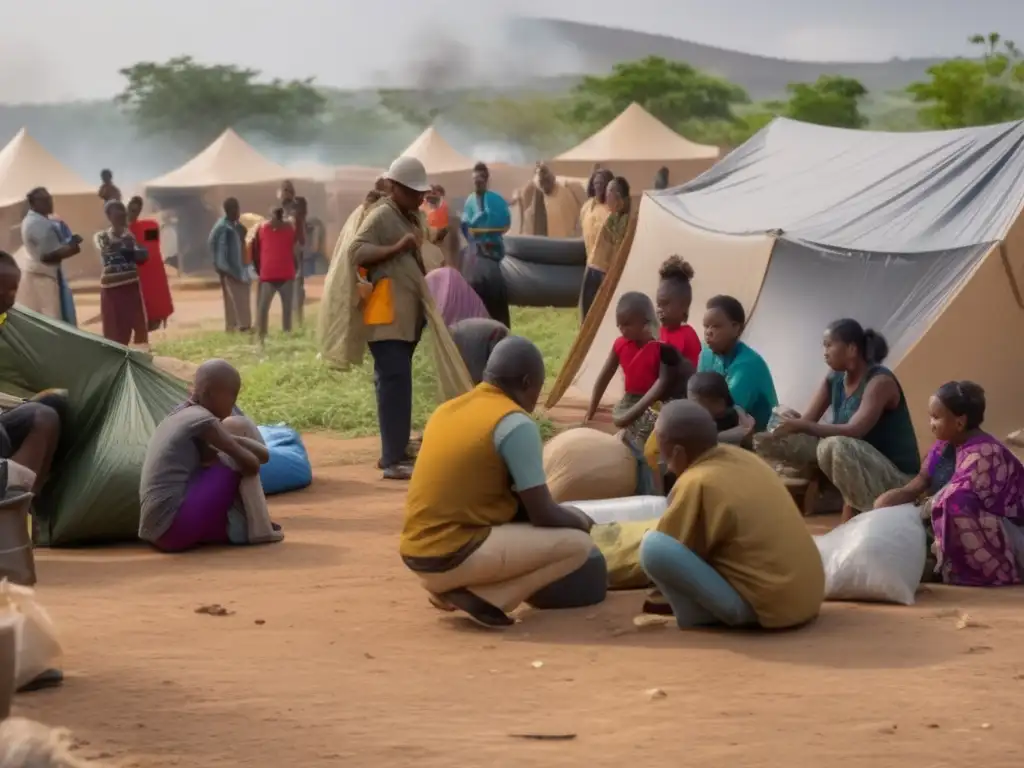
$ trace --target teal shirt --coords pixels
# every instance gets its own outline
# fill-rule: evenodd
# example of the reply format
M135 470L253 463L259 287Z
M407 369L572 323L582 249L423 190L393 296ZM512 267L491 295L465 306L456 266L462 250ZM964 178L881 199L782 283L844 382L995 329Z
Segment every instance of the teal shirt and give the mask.
M916 435L902 388L890 369L879 365L871 368L854 393L846 395L844 373L836 372L829 375L832 421L836 425L848 424L860 406L863 394L869 382L878 375L886 375L896 381L900 397L896 409L884 411L875 424L862 439L874 447L903 473L912 476L920 471L921 462Z
M729 355L718 355L705 345L701 352L697 368L698 372L717 372L726 379L733 402L755 420L758 432L765 430L774 408L779 404L771 373L764 359L740 340Z

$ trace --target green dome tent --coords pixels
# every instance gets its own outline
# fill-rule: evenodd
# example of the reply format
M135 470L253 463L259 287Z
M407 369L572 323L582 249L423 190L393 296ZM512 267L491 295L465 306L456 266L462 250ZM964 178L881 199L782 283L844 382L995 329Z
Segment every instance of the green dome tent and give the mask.
M139 480L147 444L158 423L186 396L185 384L153 366L151 356L19 307L10 311L0 330L0 392L26 399L45 389L67 389L70 417L64 429L51 474L34 505L38 524L37 545L68 546L89 543L136 540L139 520Z

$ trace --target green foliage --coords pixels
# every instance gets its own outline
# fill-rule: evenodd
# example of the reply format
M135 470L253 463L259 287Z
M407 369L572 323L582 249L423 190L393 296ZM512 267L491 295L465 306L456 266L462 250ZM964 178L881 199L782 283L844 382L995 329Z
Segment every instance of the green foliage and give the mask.
M859 107L860 100L867 95L867 90L858 80L840 76L822 75L815 83L793 83L788 86L789 99L785 106L785 115L793 119L825 126L848 128L862 128L867 124L867 120L861 113Z
M200 147L208 143L229 127L245 127L261 131L282 141L295 142L307 139L319 130L316 120L322 114L326 101L310 80L259 82L259 71L226 65L205 66L188 57L178 57L165 63L141 62L120 71L127 81L117 100L144 133L169 136L184 144Z
M572 125L582 133L590 133L601 128L635 102L674 130L681 130L687 121L702 121L730 123L735 120L734 105L749 103L749 98L744 89L723 79L701 72L685 62L670 61L655 55L641 60L617 64L610 75L603 77L586 76L574 89L567 116Z
M452 120L481 134L487 139L521 146L536 153L540 157L555 155L584 136L566 121L564 100L534 95L525 95L519 99L506 96L491 99L469 99L449 116Z
M1024 118L1024 59L1016 45L1011 41L1002 39L998 32L987 35L973 35L969 41L981 49L981 58L977 60L953 59L929 68L927 81L913 83L906 89L920 106L918 114L921 123L929 128L944 129L986 125Z

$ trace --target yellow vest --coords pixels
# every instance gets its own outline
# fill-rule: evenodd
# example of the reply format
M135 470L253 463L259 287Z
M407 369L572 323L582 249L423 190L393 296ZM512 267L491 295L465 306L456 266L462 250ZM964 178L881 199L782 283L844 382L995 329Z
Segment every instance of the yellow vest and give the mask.
M426 426L407 495L405 516L400 546L401 556L408 558L437 558L441 560L472 550L487 537L492 526L508 523L515 517L518 504L507 467L495 448L493 437L495 429L504 416L523 410L498 388L483 382L469 392L439 406L431 416Z

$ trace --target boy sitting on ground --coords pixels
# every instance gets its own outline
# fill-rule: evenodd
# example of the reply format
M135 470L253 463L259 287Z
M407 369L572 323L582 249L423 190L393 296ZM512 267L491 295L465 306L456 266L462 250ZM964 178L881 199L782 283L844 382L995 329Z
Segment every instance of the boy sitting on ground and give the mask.
M271 522L259 477L260 465L269 461L269 454L254 424L234 408L242 384L238 371L226 361L214 359L204 363L197 369L191 398L161 421L147 449L140 486L141 512L139 537L166 552L180 552L206 544L259 544L280 541L283 537L279 527Z

